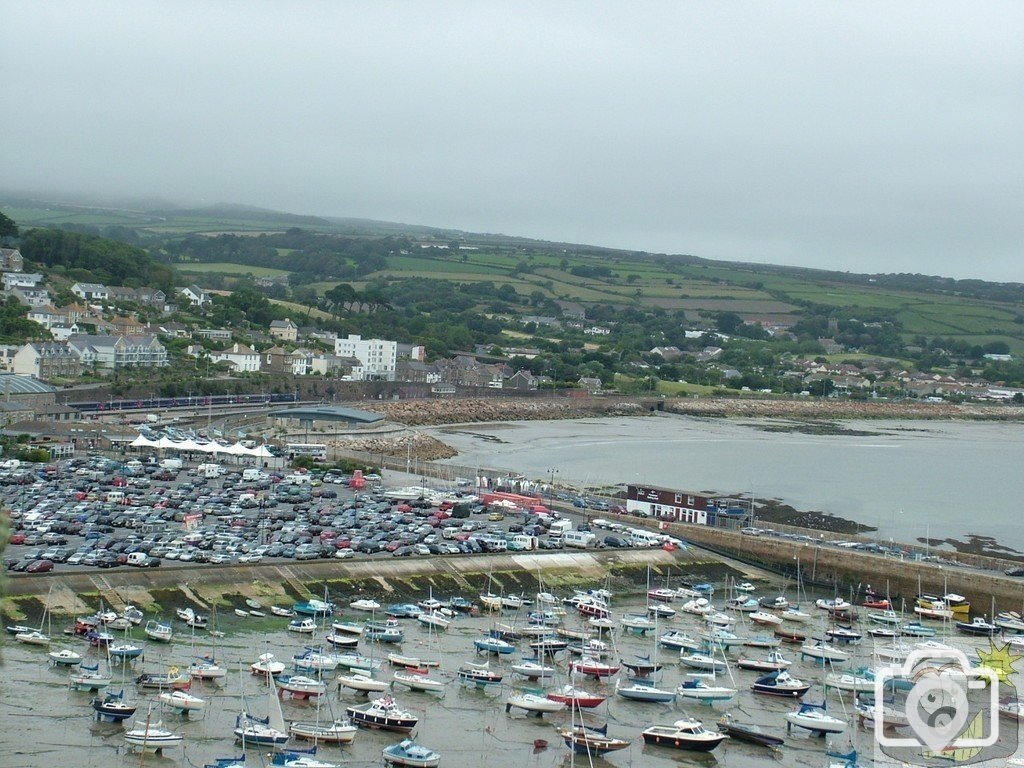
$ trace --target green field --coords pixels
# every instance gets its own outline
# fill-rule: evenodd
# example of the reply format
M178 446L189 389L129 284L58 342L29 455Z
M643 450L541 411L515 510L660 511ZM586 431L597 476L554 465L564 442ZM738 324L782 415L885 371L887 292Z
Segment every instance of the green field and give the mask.
M254 277L272 277L288 275L288 271L274 268L253 266L227 262L197 263L181 263L173 265L178 271L186 274L191 273L218 273L230 275L250 275Z

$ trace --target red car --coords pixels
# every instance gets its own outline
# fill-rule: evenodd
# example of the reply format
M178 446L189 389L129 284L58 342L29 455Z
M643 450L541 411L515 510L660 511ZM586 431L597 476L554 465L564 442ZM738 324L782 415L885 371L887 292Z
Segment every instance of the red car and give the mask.
M36 560L29 564L26 569L26 573L42 573L52 571L54 566L53 560Z
M17 533L10 536L9 540L9 544L14 544L19 545L24 544L26 538L26 534L22 533Z

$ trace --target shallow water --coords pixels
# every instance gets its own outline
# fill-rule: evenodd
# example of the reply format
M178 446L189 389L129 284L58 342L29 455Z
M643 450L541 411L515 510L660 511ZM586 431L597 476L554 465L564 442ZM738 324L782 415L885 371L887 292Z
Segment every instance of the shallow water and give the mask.
M767 432L762 428L780 421L737 419L708 419L659 414L653 418L608 418L435 428L429 431L461 452L451 462L462 465L495 466L524 473L528 478L575 486L641 483L715 494L742 493L779 500L803 511L823 511L878 528L878 538L912 542L922 537L964 539L969 533L994 537L1003 544L1024 552L1024 517L1014 510L1024 494L1024 425L1015 423L891 421L840 422L847 429L872 433L868 435L810 435L793 432Z
M144 722L149 704L153 703L152 718L186 737L184 745L159 756L126 753L123 748L124 725L95 723L89 703L91 695L67 690L67 670L48 667L45 650L7 643L4 649L3 683L0 707L0 765L9 768L73 765L77 768L116 766L201 766L214 759L240 753L231 732L244 698L252 713L265 716L267 705L264 683L248 673L248 665L267 649L286 662L311 640L283 630L287 619L267 619L256 625L230 616L222 625L229 635L213 644L208 636L196 639L194 654L215 651L219 661L233 670L221 684L195 683L191 692L208 700L206 712L190 720L158 709L156 693L136 694L130 682L126 687L140 704L138 717ZM576 682L579 686L610 695L607 703L587 716L589 723L609 722L609 734L632 741L631 748L594 760L594 764L660 766L823 766L825 741L801 733L785 734L784 714L795 706L790 702L750 694L748 688L756 673L732 670L739 696L734 702L715 706L642 704L614 696L614 683ZM445 635L431 635L415 621L404 621L406 640L401 646L360 643L361 652L381 658L391 651L442 659L441 675L450 681L443 695L395 691L399 704L420 716L416 740L442 753L442 766L569 766L570 757L554 728L570 724L569 713L549 714L542 719L503 711L510 685L493 686L483 691L464 687L451 679L460 662L476 659L471 641L492 625L493 618L459 617ZM680 752L645 746L639 733L646 727L692 715L711 726L728 709L741 721L755 723L788 740L780 756L754 745L727 742L710 754ZM380 749L403 738L397 734L362 729L351 746L321 748L319 758L348 765L381 765ZM164 671L171 666L187 667L194 652L185 627L175 621L178 636L172 645L148 645L146 657L127 668L127 679L144 671ZM615 644L622 659L653 652L654 636L617 635ZM355 691L336 692L334 684L321 707L322 720L366 699ZM799 661L790 670L796 677L816 683L805 700L821 701L822 669ZM674 652L661 650L659 659L666 665L662 687L676 687L684 675ZM316 718L316 705L285 698L283 708L286 720ZM853 704L849 694L828 693L829 711L838 715ZM682 614L660 626L697 631L698 618ZM250 748L247 766L270 765L265 750ZM84 653L88 645L74 638L57 637L53 647L69 646ZM853 739L862 751L870 751L871 732L857 731ZM850 670L865 663L870 640L865 640L860 659L844 665ZM730 657L744 651L760 658L764 650L735 648ZM535 739L546 739L550 746L539 752L532 747ZM579 627L582 621L571 611L565 626ZM644 609L633 599L616 610ZM787 659L798 658L793 646L782 646ZM764 634L764 630L740 628L736 634ZM113 690L119 689L120 668L116 666ZM845 735L834 742L838 748L850 744ZM564 653L555 664L565 674ZM508 667L510 656L491 663ZM381 674L389 678L392 670L385 662ZM587 764L586 756L577 756L575 765ZM504 684L515 677L508 671Z

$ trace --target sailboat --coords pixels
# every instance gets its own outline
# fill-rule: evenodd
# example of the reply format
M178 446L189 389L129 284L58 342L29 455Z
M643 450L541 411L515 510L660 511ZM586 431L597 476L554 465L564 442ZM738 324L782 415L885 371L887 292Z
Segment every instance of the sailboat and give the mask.
M298 739L314 742L314 746L319 743L332 744L347 744L353 741L358 730L348 719L335 717L331 700L326 698L330 718L328 722L321 723L320 719L321 707L321 699L317 699L317 707L316 718L313 722L295 721L290 723L288 729L290 734Z
M253 715L244 710L237 715L234 734L238 740L242 742L243 746L250 745L281 747L288 743L290 737L284 720L280 702L271 675L266 674L267 688L268 710L268 718L260 718Z
M28 645L47 647L50 645L51 639L49 635L43 633L43 627L49 617L49 610L50 596L52 593L52 585L49 591L48 591L43 613L38 630L21 627L17 628L25 631L15 633L15 640L20 643Z
M179 746L183 740L182 736L161 728L162 722L151 723L151 708L145 723L141 726L137 724L123 735L127 745L138 749L144 752L160 753L165 749Z

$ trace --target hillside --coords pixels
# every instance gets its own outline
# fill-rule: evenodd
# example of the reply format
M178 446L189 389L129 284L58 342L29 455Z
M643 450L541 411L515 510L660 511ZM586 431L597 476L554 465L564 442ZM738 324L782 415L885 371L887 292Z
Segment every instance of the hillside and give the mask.
M408 293L405 283L441 280L454 284L480 287L482 310L491 294L522 297L521 314L544 314L578 307L587 310L588 318L607 320L626 309L685 316L687 323L709 322L722 313L733 313L743 320L786 328L810 317L866 323L893 323L904 345L923 346L940 341L943 347L1000 345L1024 355L1024 285L901 274L860 274L758 264L718 262L689 255L653 254L367 220L303 216L225 204L203 208L172 208L163 203L150 209L109 208L0 197L0 207L22 225L71 228L92 231L143 246L187 276L221 285L247 274L254 278L290 274L292 286L312 289L321 297L343 279L359 290L371 287L397 297ZM824 337L835 331L826 324L820 330Z

